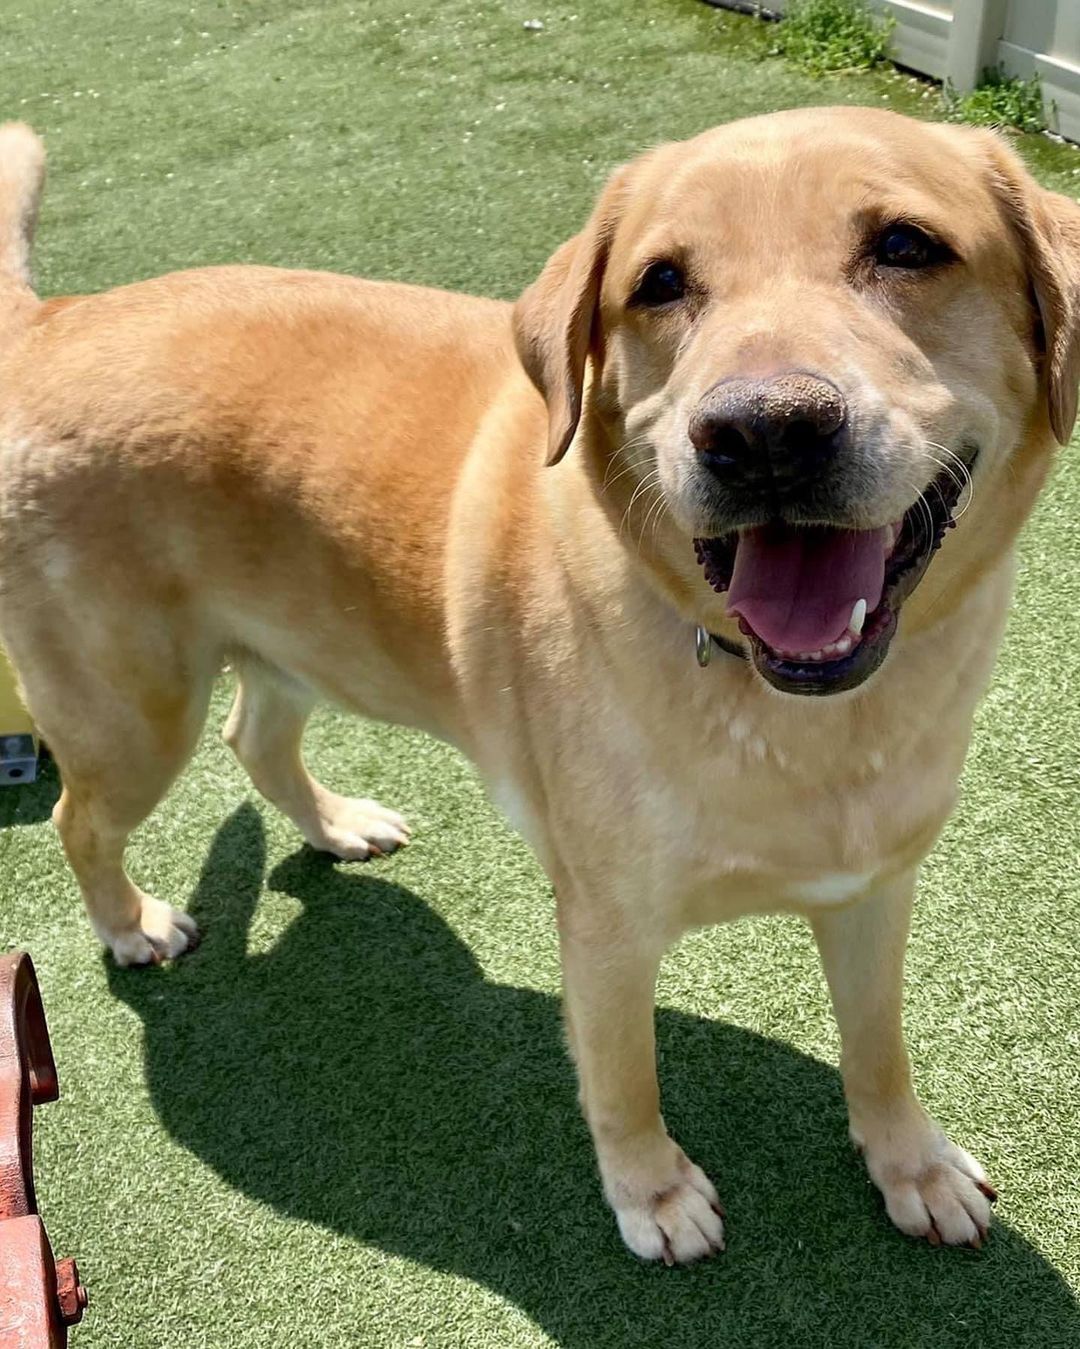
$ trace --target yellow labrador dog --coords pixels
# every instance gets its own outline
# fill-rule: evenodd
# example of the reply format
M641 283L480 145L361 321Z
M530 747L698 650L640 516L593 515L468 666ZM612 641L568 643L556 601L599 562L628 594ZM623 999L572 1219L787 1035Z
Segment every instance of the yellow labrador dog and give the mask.
M1076 414L1080 334L1080 208L1039 188L995 134L914 122L876 109L782 112L658 147L614 174L581 232L560 248L516 305L337 276L246 267L185 272L86 298L41 304L27 286L26 249L41 170L40 145L24 127L2 133L4 351L0 354L0 631L64 781L55 819L95 930L121 964L179 956L197 935L189 917L140 890L123 871L124 844L189 758L224 656L236 662L241 684L225 734L258 789L291 817L310 844L350 860L386 853L407 842L403 819L377 802L334 795L304 769L300 737L317 698L434 733L463 749L542 860L557 892L568 1034L606 1194L627 1245L641 1257L686 1262L723 1246L722 1212L713 1185L665 1131L654 1068L653 987L662 952L690 928L756 912L796 911L813 925L839 1021L851 1131L898 1227L935 1243L980 1244L994 1195L976 1161L945 1138L914 1097L901 1030L902 965L916 870L945 821L1009 603L1016 535Z

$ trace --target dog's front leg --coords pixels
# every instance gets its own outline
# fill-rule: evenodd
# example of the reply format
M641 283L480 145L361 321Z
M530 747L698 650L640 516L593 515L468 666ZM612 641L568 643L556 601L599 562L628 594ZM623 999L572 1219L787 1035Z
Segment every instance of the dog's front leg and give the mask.
M583 895L562 890L559 899L559 921L568 1043L578 1068L581 1105L593 1137L606 1196L615 1211L623 1240L638 1256L672 1263L695 1260L723 1247L722 1211L713 1184L669 1137L660 1113L654 1038L654 989L663 943L642 932L615 903L600 906Z
M842 909L812 916L812 923L831 993L842 1042L841 1065L853 1141L862 1149L871 1178L883 1193L890 1218L905 1233L926 1238L932 1243L980 1245L990 1221L989 1201L995 1197L978 1162L950 1142L914 1097L901 1025L903 968L915 879L913 871L878 888L871 896Z

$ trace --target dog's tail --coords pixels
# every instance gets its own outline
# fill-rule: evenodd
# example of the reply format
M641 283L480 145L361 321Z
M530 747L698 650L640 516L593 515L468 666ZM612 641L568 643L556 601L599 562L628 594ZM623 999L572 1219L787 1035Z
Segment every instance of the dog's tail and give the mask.
M24 123L10 122L0 126L0 329L5 335L25 319L40 303L30 285L30 253L45 174L45 150L41 139Z

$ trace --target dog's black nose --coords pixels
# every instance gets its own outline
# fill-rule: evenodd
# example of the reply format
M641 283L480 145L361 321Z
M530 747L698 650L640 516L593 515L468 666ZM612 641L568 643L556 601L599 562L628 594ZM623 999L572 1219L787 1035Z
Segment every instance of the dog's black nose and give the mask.
M792 371L770 378L732 378L720 381L704 394L691 416L687 434L705 464L720 480L747 484L771 480L777 485L795 485L811 477L836 450L840 433L847 419L847 406L839 389L825 378L803 371Z

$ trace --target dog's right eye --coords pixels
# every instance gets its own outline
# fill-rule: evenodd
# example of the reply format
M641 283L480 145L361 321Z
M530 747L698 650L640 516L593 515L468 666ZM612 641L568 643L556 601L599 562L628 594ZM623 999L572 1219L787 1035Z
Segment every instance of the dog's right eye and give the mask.
M874 247L874 261L881 267L910 270L924 269L953 260L955 256L948 247L917 226L899 221L887 227L879 234Z
M681 269L675 264L669 261L658 261L648 266L630 300L631 305L642 307L658 307L672 303L682 299L686 292L686 279Z

